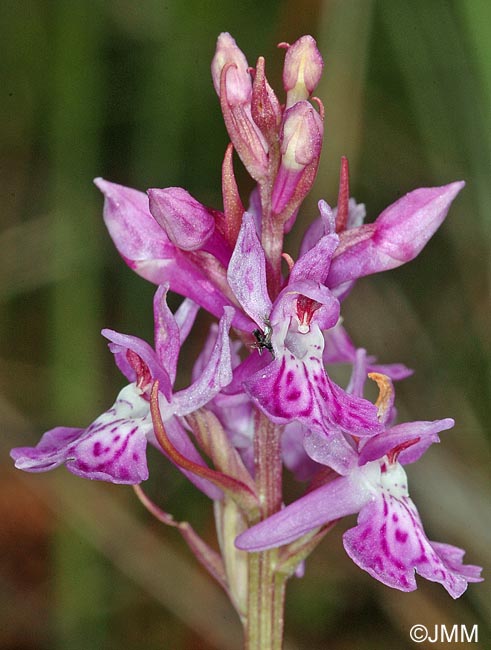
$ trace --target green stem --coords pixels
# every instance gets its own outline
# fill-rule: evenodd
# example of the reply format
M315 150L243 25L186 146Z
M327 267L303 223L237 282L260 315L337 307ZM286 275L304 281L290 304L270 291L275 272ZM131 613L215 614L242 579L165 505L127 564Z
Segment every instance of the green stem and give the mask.
M248 612L245 628L245 650L282 650L284 597L286 577L275 570L278 558L278 548L249 554L248 597ZM281 450L280 443L281 427L270 422L264 415L259 414L256 421L255 448L256 482L260 501L260 519L263 520L280 509L282 492L281 477Z

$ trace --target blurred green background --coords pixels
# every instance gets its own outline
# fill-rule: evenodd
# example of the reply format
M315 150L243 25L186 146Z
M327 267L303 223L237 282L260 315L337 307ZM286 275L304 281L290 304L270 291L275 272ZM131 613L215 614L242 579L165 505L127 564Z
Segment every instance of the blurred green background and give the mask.
M140 188L182 185L202 202L220 208L220 166L227 139L208 70L219 31L230 31L251 62L264 53L271 82L280 92L282 55L275 44L311 32L326 60L324 79L316 92L326 106L326 142L317 182L301 216L305 224L315 217L318 198L336 202L339 159L345 153L351 161L353 195L367 205L369 219L410 189L465 179L468 185L457 199L445 224L416 261L391 273L360 281L344 306L345 323L356 341L385 362L401 361L416 369L415 375L398 386L400 420L455 417L456 428L442 435L444 442L409 471L410 486L430 538L465 547L468 562L483 565L488 582L472 587L455 603L440 586L421 580L419 591L405 595L378 584L352 564L343 551L340 534L354 519L338 525L308 561L305 579L290 582L287 601L286 646L289 650L376 650L413 648L408 631L413 624L479 625L479 647L490 647L491 593L488 570L491 558L490 463L490 409L491 4L486 0L414 0L198 1L9 0L0 3L1 72L1 189L0 412L2 419L0 562L0 650L170 649L234 650L242 645L238 621L219 590L202 572L175 532L149 519L129 488L85 482L63 470L36 476L14 471L7 453L11 446L35 443L43 431L58 424L84 426L108 406L123 383L99 332L103 325L152 340L151 286L130 272L114 250L101 220L102 199L90 181L95 175ZM214 537L207 503L152 456L153 473L149 489L158 503L180 517L188 517L206 537ZM251 186L236 164L244 201ZM287 248L294 254L298 243L293 232ZM419 647L443 648L451 645L434 643ZM182 368L184 380L191 361Z

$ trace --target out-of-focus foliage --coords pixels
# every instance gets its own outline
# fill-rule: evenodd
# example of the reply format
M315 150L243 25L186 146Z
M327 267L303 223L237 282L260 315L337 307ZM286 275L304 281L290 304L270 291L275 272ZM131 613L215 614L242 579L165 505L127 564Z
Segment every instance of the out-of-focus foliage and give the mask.
M128 488L85 483L60 469L54 476L25 476L11 470L8 447L36 441L42 431L57 424L82 425L106 408L122 383L98 332L104 326L151 338L151 287L131 273L112 249L101 220L102 201L90 180L97 175L140 188L183 185L203 203L220 207L220 165L227 140L208 70L218 32L230 31L251 60L264 53L272 81L279 87L282 55L274 45L311 32L326 58L325 78L317 92L327 107L326 145L318 179L303 219L313 219L319 197L335 202L339 159L345 153L351 160L353 195L366 203L370 219L404 192L423 185L439 185L463 178L468 184L443 227L416 261L385 276L359 282L343 309L348 330L383 361L403 361L417 373L397 387L401 419L456 418L456 426L418 467L409 468L410 486L431 538L463 546L469 563L484 564L486 583L471 586L464 598L453 603L440 586L424 582L414 594L399 594L371 580L344 556L338 526L308 562L305 578L289 585L286 630L288 648L311 649L412 648L407 631L414 624L478 625L481 647L489 640L491 519L489 503L490 402L491 76L491 5L485 0L329 0L314 2L259 1L243 2L90 0L82 2L32 0L0 4L2 59L0 86L2 214L0 240L0 366L2 431L0 613L0 648L29 650L105 648L195 649L240 647L238 623L218 589L205 578L174 532L148 520ZM155 498L180 517L187 516L211 539L213 534L203 501L174 474L153 478L150 488ZM289 244L294 254L297 244L293 234Z

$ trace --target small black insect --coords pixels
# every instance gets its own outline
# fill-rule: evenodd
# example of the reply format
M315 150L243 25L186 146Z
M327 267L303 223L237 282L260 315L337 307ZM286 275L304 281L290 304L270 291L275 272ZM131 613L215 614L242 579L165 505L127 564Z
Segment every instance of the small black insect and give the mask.
M274 357L274 353L271 341L272 333L272 328L269 322L265 320L264 326L264 330L257 329L253 330L253 334L257 342L253 347L259 350L260 354L266 348Z

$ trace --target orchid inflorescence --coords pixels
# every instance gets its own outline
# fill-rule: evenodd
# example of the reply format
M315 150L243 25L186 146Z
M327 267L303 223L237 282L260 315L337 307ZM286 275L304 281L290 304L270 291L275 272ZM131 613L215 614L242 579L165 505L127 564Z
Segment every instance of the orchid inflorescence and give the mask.
M57 427L45 433L36 447L16 447L11 453L17 468L40 473L64 464L69 471L84 478L134 485L142 502L165 523L178 526L198 559L226 589L242 618L248 618L248 557L278 547L271 570L286 577L301 573L303 560L338 519L358 512L358 523L343 534L345 551L357 565L386 585L406 592L416 589L415 573L443 585L454 599L480 578L480 567L462 564L463 550L428 539L409 493L404 466L416 461L454 422L451 418L395 424L394 383L412 374L404 364L383 365L352 342L340 319L341 304L358 278L400 266L416 257L443 221L463 182L413 190L385 209L372 223L364 224L365 207L350 197L347 159L342 159L338 203L334 209L321 199L318 217L306 228L297 260L283 250L284 235L293 228L301 204L313 186L322 146L324 111L321 101L311 96L322 74L323 61L312 36L303 36L292 45L280 44L286 51L283 78L286 100L282 105L268 83L262 56L253 70L229 33L219 35L211 72L230 140L222 166L223 211L206 207L182 188L149 189L146 194L99 178L94 181L105 197L104 221L122 258L137 274L158 286L153 303L155 335L154 346L134 336L103 330L118 367L128 381L111 407L86 428ZM150 501L139 485L148 478L146 447L149 441L213 502L221 554L209 547L187 523L180 524ZM217 318L194 365L190 386L174 391L180 349L191 332L199 308ZM233 149L256 184L246 210L243 206L233 170ZM282 466L308 486L303 496L284 507L281 486ZM352 375L346 389L336 384L328 372L338 364L348 364ZM175 314L166 304L169 290L185 297ZM364 397L368 377L379 389L375 405Z

